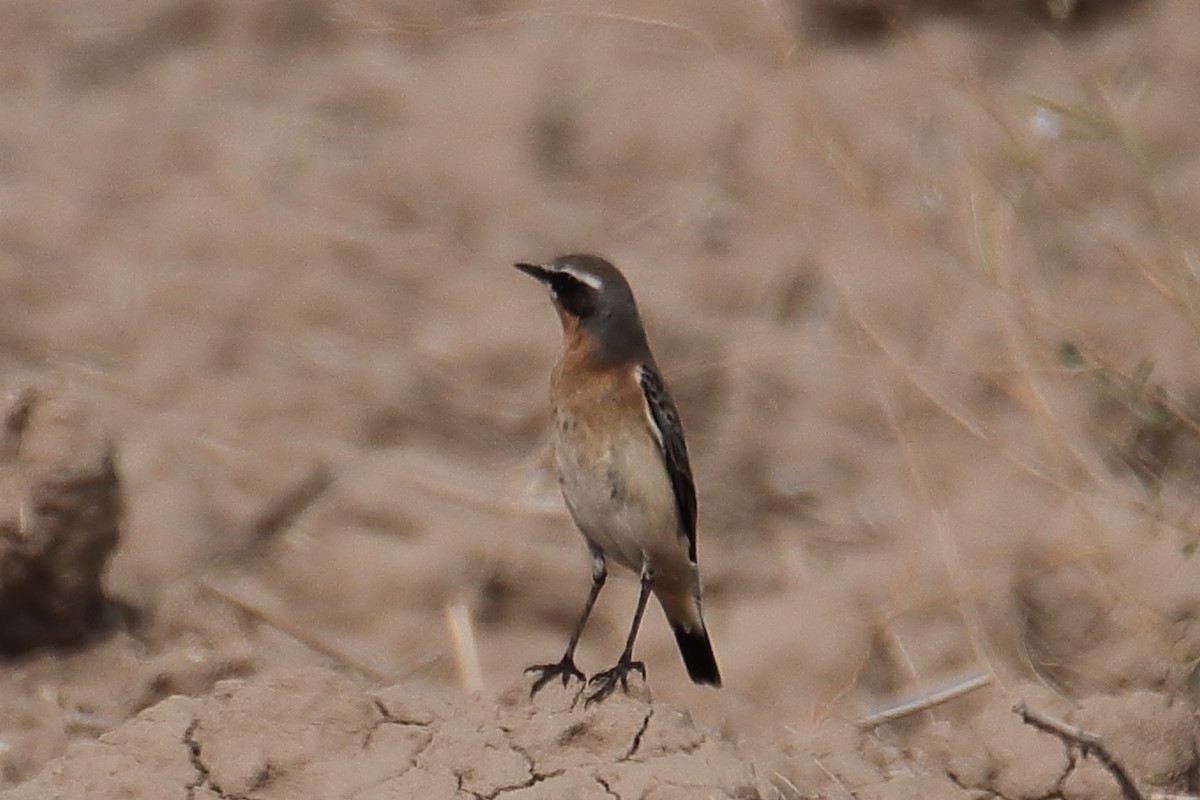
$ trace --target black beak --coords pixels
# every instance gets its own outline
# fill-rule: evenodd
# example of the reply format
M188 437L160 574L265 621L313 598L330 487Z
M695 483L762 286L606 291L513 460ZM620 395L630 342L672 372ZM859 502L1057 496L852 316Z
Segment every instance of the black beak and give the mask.
M517 263L512 266L546 285L553 273L541 266L527 263Z

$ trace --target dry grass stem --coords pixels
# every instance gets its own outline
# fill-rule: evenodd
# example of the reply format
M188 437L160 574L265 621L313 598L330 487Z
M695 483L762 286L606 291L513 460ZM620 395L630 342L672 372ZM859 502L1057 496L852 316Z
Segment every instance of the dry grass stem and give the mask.
M915 699L891 706L862 719L857 723L860 729L868 730L946 703L993 683L993 676L989 674L977 674L943 689L928 693Z
M446 619L454 649L455 659L461 684L464 690L473 694L482 693L484 687L482 670L475 633L469 609L465 603L457 602L446 607Z
M37 392L31 388L24 388L12 394L10 405L4 414L3 427L0 431L0 461L11 461L16 458L19 452L22 439L35 403L37 399Z
M250 531L253 544L258 545L275 538L293 524L333 483L333 475L324 463L317 463L311 467L299 481L268 503L250 526Z

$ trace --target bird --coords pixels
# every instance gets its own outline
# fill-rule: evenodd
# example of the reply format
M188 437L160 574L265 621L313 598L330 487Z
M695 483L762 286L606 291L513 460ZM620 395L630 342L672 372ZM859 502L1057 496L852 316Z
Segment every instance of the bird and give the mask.
M589 692L584 706L605 700L619 685L627 694L629 674L636 671L645 680L645 663L633 659L634 645L650 593L657 598L676 640L687 673L694 683L720 687L722 679L703 617L696 541L697 499L688 453L678 412L649 347L632 290L623 274L606 259L585 253L560 256L547 264L517 263L513 267L537 280L548 290L562 327L562 348L550 380L554 423L554 464L564 502L591 555L591 587L561 660L532 666L525 671L536 676L530 696L558 677L565 687L578 678ZM626 643L615 665L587 679L574 662L576 647L607 577L609 560L639 575L639 596Z

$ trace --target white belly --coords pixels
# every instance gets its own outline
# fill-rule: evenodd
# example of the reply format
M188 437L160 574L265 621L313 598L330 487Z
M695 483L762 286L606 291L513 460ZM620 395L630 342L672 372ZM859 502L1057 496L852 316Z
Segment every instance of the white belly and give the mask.
M648 560L658 575L689 573L685 543L679 533L675 500L658 448L646 431L635 430L620 434L610 442L610 446L586 453L575 444L580 440L597 441L594 437L559 436L555 448L557 469L564 498L574 520L583 535L607 557L638 573Z

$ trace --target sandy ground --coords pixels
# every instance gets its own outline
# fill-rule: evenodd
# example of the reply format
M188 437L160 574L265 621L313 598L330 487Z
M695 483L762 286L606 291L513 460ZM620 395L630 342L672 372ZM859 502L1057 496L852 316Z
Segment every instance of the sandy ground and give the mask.
M1112 775L1012 713L1014 702L1097 735L1144 793L1198 792L1200 449L1200 288L1194 220L1200 217L1200 19L1191 0L924 3L532 2L392 3L367 0L5 0L0 8L0 356L8 424L0 443L0 616L58 620L73 644L29 648L11 626L0 639L0 789L13 798L601 797L1120 798ZM649 675L629 696L586 711L556 690L529 704L524 666L558 657L587 587L589 562L547 475L547 377L558 347L557 321L539 288L508 265L574 251L602 252L626 270L683 416L698 484L706 614L727 685L717 692L688 685L661 614L651 608L638 648ZM105 602L70 613L12 589L31 561L22 539L74 520L98 537L74 564L103 562L108 543L96 499L122 522L104 577ZM611 579L578 654L585 671L607 667L621 647L636 585ZM482 690L472 693L447 620L455 608L476 633ZM62 494L77 478L100 493Z

